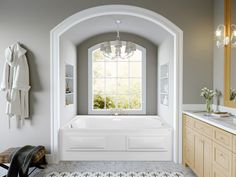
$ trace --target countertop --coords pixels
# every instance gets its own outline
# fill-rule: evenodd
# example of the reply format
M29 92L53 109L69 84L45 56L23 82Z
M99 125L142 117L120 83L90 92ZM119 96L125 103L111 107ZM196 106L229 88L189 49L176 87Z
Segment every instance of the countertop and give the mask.
M202 121L212 125L214 126L222 129L236 135L236 117L234 116L227 117L221 118L210 116L212 115L207 116L206 113L207 112L199 111L183 111L183 113L190 116L194 118Z

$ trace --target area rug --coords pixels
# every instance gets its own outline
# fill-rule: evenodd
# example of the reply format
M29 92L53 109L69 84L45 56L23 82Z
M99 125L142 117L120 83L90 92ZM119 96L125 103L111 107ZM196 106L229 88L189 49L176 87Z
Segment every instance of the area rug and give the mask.
M45 177L184 177L183 173L181 172L172 172L162 171L159 171L155 172L52 172Z

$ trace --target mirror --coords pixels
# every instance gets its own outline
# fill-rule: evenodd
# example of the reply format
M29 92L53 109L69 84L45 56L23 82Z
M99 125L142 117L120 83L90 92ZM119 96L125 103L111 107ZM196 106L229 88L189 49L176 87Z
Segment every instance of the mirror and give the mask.
M232 107L236 108L236 46L233 47L232 45L226 45L224 50L225 52L225 89L224 94L225 92L224 104L225 106ZM226 32L226 36L229 36L231 40L232 36L233 38L232 33L233 35L232 31L234 30L234 26L232 26L232 24L236 25L236 13L233 11L236 11L236 0L225 0L225 20ZM234 41L235 40L231 41L234 42Z

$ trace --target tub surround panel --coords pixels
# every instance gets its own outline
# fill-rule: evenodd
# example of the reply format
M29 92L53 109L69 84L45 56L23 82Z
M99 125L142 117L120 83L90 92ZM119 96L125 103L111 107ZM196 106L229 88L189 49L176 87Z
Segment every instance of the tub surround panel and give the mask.
M65 161L68 160L76 161L87 160L153 160L172 161L172 131L170 127L157 116L106 116L78 116L71 121L60 130L61 160ZM96 124L90 124L95 120Z

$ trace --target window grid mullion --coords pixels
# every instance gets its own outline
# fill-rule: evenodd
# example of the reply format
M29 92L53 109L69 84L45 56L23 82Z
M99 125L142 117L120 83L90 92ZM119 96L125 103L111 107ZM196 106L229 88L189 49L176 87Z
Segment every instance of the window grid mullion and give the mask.
M106 109L106 97L107 93L106 88L106 82L107 82L105 77L104 79L104 94L105 98L104 96L105 101L104 99L105 106L104 104L104 109ZM104 57L104 76L106 77L106 66L107 68L106 64L106 60Z
M127 77L92 77L95 79L104 79L102 78L109 79L117 79L115 78L120 79L127 79ZM142 79L142 77L130 77L128 78L135 79Z
M102 79L104 80L103 84L104 94L100 94L104 96L104 110L109 110L107 107L106 102L107 102L106 98L108 95L108 89L107 91L106 84L107 84L109 79L116 80L116 86L114 95L115 97L115 107L118 108L118 96L127 95L128 99L128 109L131 109L131 95L133 94L131 90L131 82L133 79L137 79L141 81L141 92L138 92L134 94L140 96L141 106L141 110L143 107L143 90L144 92L143 85L143 79L146 79L144 78L143 77L143 54L142 56L142 60L140 61L131 61L129 57L127 61L118 61L118 58L116 61L116 77L111 77L107 76L107 73L108 63L113 62L115 61L109 61L105 58L104 57L104 61L93 61L92 63L98 62L96 63L103 62L104 67L104 76L102 77L94 77L93 74L93 64L92 67L92 92L93 90L93 84L96 79ZM131 63L140 63L142 64L141 71L142 74L141 77L131 77ZM119 67L118 66L119 62L128 62L128 77L118 77L118 71ZM128 81L128 90L127 94L119 94L118 91L119 89L118 84L120 79L127 79ZM94 97L95 93L93 92L93 101L94 103ZM109 96L112 96L114 94L109 94ZM137 109L132 109L135 110ZM95 104L91 104L93 105Z
M118 103L117 99L118 93L118 58L116 61L116 92L115 96L116 94L115 98L116 96L115 101L115 106L116 110L118 107Z
M128 64L128 77L129 75L128 83L129 87L128 85L129 89L128 103L128 106L129 110L131 106L130 103L130 79L131 81L130 74L130 59L129 57Z

